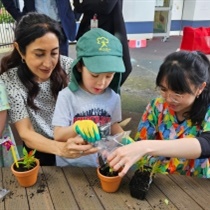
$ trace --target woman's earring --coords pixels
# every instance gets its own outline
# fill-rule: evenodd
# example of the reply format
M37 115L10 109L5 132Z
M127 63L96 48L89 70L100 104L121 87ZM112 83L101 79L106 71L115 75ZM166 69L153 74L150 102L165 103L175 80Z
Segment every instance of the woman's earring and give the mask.
M25 63L25 59L21 58L21 62L24 63Z
M199 95L197 95L196 97L198 100L199 96Z

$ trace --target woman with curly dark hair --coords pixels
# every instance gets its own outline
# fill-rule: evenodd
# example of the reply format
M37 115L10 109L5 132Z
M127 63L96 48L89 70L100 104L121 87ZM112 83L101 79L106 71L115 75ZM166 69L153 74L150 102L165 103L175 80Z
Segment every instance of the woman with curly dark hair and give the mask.
M92 145L81 145L85 142L80 138L69 139L66 143L62 142L53 141L53 129L51 123L57 97L59 91L67 86L72 59L59 55L59 44L62 39L62 35L60 27L58 23L45 15L33 12L35 13L29 13L23 17L17 24L15 31L14 49L10 54L2 58L1 65L0 79L5 83L10 105L9 115L10 123L14 125L27 148L37 149L36 157L40 159L41 165L55 165L55 154L69 158L74 158L94 152L97 149L91 149Z

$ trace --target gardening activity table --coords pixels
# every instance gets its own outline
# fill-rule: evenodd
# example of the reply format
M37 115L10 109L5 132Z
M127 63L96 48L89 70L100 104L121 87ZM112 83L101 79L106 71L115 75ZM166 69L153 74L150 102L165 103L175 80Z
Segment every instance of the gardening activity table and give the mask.
M3 200L0 201L0 210L7 210L63 210L67 209L74 210L80 209L95 210L105 209L109 210L140 209L144 210L159 209L191 209L195 210L200 209L210 209L210 180L206 179L193 178L177 175L157 175L151 185L145 200L139 200L131 197L129 190L129 181L134 172L130 172L127 176L123 178L121 185L118 191L114 193L107 193L102 190L97 176L95 168L80 168L68 167L64 168L49 166L40 167L38 181L34 186L27 188L19 186L9 167L0 168L0 187L4 188L11 191Z

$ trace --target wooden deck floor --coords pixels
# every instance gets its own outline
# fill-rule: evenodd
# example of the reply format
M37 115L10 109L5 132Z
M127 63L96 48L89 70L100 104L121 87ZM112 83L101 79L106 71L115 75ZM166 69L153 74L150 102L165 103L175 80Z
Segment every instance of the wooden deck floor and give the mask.
M210 209L210 180L174 175L157 175L154 180L150 188L145 200L139 200L131 197L129 191L128 184L132 173L129 173L128 176L124 177L119 190L115 193L107 193L102 190L96 173L96 169L92 168L75 168L69 167L65 168L53 167L41 167L37 183L33 187L27 188L20 187L11 172L9 168L1 168L0 173L0 186L11 191L0 203L0 209L3 210L54 210L63 210L67 209L74 210L80 209L95 210L105 209L110 210L139 209L144 210L161 209L184 209L189 210Z

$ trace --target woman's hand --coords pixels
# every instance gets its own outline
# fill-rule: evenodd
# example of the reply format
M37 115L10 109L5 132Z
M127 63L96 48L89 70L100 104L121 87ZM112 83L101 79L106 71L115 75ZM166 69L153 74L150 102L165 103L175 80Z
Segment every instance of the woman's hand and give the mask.
M97 152L99 150L96 148L92 146L94 145L88 144L79 136L76 136L78 137L68 139L67 142L64 143L63 146L61 153L61 156L68 158L76 158L87 155L92 154Z
M111 167L116 171L118 171L121 167L122 169L119 174L119 176L123 177L127 172L131 166L139 160L145 153L140 144L141 144L140 140L139 142L131 143L131 144L120 147L115 150L109 155L108 154L107 160L109 163L110 167Z

